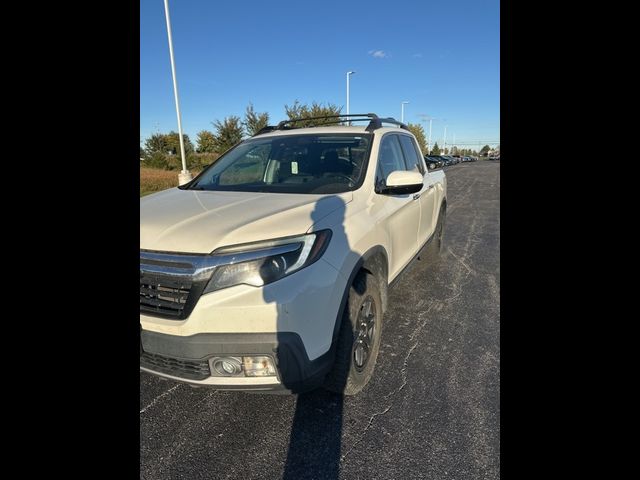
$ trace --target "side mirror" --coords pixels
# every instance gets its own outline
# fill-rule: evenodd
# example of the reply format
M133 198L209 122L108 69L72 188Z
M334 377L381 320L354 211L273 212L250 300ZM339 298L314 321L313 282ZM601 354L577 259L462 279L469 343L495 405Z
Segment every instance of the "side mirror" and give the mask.
M421 190L423 186L423 176L421 173L413 171L393 171L388 176L386 180L386 186L382 188L381 194L399 195L415 193Z

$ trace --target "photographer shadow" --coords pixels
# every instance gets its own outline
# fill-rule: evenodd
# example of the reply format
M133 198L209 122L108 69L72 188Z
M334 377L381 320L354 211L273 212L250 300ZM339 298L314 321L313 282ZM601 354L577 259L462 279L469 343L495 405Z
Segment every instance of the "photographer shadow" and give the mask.
M313 479L337 479L340 472L344 402L344 394L331 392L321 388L297 394L286 460L282 478L286 480ZM328 211L332 217L340 219L331 223L332 235L330 241L334 245L339 244L350 250L344 227L344 221L346 205L343 199L335 195L324 197L317 202L310 218L314 225L327 216ZM278 365L292 365L293 356L288 348L281 348L287 338L290 319L285 307L278 303L278 347L276 355ZM299 390L299 385L289 380L299 378L300 372L296 370L294 374L290 371L283 374L281 379L285 387L295 393ZM343 392L347 379L333 382L332 391ZM272 303L279 301L268 294L269 289L265 289L265 301ZM335 342L328 355L335 356ZM337 321L342 321L342 312L338 312ZM344 330L349 335L349 329Z

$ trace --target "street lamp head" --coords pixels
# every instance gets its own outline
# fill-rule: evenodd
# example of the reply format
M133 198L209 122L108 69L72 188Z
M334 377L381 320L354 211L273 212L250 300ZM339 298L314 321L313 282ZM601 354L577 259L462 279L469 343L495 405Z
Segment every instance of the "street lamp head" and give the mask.
M349 71L348 70L347 75L355 74L357 72L353 71Z
M408 104L411 102L407 101L404 101L400 103L404 104Z

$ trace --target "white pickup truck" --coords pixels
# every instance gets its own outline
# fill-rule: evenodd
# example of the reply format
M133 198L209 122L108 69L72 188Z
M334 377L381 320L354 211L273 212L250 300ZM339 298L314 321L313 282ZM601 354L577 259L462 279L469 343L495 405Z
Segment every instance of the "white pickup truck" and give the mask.
M447 187L443 170L428 171L417 141L403 123L371 114L324 117L317 121L340 124L297 129L294 119L267 128L231 149L189 183L140 199L140 370L170 379L218 389L294 393L320 387L350 395L360 392L372 375L379 349L389 284L428 246L439 252L444 227ZM368 122L367 126L350 126L360 121Z

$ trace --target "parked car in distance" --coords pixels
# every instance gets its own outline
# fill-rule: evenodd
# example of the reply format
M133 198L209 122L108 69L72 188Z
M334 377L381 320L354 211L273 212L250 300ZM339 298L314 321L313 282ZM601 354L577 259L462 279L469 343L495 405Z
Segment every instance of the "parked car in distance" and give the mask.
M425 161L429 170L438 169L436 168L441 168L445 165L444 164L443 160L437 156L425 156Z
M168 379L220 390L298 393L319 387L348 396L360 392L371 378L381 346L384 310L391 309L388 288L415 259L432 257L441 251L447 200L447 181L443 170L428 171L418 142L405 123L371 114L316 117L327 120L367 121L366 127L344 125L297 128L298 118L266 127L228 151L187 184L140 198L140 370Z
M437 155L439 156L434 156L442 161L444 167L452 165L451 160L448 158L442 155Z

